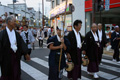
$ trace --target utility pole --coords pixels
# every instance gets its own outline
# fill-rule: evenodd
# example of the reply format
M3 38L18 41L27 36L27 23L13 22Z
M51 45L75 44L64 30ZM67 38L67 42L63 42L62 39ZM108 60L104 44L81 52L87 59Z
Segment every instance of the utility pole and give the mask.
M27 9L26 4L26 0L25 1L25 19L26 17L26 7Z
M92 23L95 23L95 0L92 0Z
M42 26L44 30L44 0L42 0Z
M40 26L40 22L41 24L40 17L40 2L39 5L39 28Z
M13 0L13 15L15 15L15 5L14 7L15 0Z

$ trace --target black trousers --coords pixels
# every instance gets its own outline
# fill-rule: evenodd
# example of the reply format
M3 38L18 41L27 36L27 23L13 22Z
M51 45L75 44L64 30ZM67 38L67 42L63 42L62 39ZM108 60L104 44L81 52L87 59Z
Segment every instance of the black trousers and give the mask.
M39 47L43 47L43 40L40 40L39 38Z
M100 50L99 55L99 65L101 63L103 51L103 45L104 44L100 43L100 48L99 52Z
M119 61L119 47L115 48L114 47L114 52L113 59L116 59L116 61Z
M31 53L31 50L33 49L28 49L28 55L32 54ZM25 55L24 56L24 60L26 60Z

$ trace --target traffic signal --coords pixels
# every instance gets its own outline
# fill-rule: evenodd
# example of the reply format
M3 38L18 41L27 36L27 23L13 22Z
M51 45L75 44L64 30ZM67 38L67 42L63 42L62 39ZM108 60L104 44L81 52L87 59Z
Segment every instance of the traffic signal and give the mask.
M104 0L97 0L98 2L98 11L100 11L104 10Z

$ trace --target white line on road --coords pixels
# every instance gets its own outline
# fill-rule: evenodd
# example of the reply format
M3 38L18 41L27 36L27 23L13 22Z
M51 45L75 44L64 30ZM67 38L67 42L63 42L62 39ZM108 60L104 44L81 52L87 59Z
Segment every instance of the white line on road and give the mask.
M120 66L120 64L117 63L109 60L103 59L102 58L102 62L109 63L111 64Z
M1 75L1 66L0 68L0 77Z
M81 76L82 80L92 80L83 76ZM64 71L63 75L67 77L67 73L68 72ZM79 78L78 80L80 80Z
M108 80L116 78L117 76L104 72L100 71L99 70L98 75L103 78ZM87 72L87 67L83 67L82 65L82 70L86 72Z
M39 64L47 68L49 68L48 63L48 62L38 58L32 58L31 60L37 63L38 64ZM91 80L87 78L83 76L82 76L82 80ZM64 72L63 75L67 77L67 72Z
M50 56L46 56L44 57L48 59L49 57Z
M47 46L46 42L45 44L44 42L43 44Z
M106 68L105 69L114 71L120 73L120 68L109 66L104 64L99 66L102 68Z
M31 66L22 61L21 62L21 66L23 67L21 67L23 71L27 73L29 75L36 80L48 80L48 76L47 75L43 73Z
M120 80L120 76L119 78L113 79L116 80Z
M39 48L41 47L33 47L36 49L47 49L47 47Z

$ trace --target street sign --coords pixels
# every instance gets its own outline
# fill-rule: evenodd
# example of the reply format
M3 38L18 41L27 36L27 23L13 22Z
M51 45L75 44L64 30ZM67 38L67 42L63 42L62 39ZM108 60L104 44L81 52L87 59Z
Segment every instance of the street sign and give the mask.
M107 12L110 8L110 0L105 0L105 9Z

